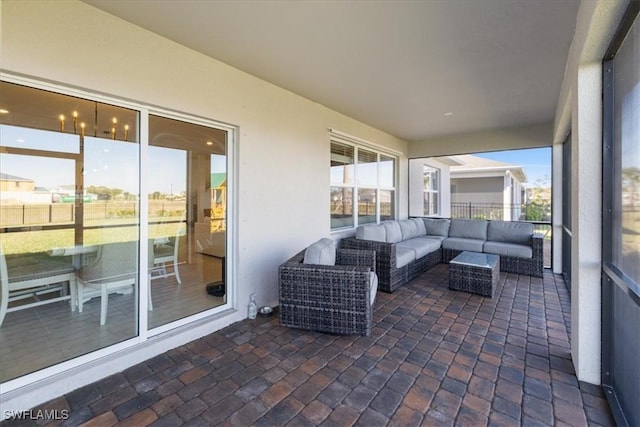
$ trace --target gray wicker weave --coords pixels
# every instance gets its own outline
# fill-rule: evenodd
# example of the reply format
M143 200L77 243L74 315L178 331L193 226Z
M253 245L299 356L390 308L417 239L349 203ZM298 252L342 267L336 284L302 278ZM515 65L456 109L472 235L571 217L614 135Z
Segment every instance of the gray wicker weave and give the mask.
M537 277L542 277L544 264L543 255L543 236L540 234L534 234L532 237L532 258L525 258L501 255L500 258L500 271L509 272ZM463 251L456 250L443 249L442 258L443 262L448 263Z
M362 249L375 251L376 255L376 271L378 275L379 283L379 289L386 292L392 292L423 272L442 262L442 251L439 249L400 268L396 267L396 245L391 243L373 241L358 239L351 237L340 240L340 247L346 249Z
M450 261L449 266L449 289L469 292L492 298L496 286L499 278L499 255L470 252L465 251Z
M337 334L369 336L372 325L372 307L370 303L370 272L375 272L376 253L372 251L337 249L335 266L303 264L304 251L298 253L279 267L280 306L280 323L284 326Z

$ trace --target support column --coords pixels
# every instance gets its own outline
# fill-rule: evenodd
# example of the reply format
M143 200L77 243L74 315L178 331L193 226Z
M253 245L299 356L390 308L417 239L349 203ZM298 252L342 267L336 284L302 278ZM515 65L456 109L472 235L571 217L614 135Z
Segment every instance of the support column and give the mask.
M571 349L574 366L579 380L600 385L601 353L601 286L602 184L602 68L600 63L591 63L578 67L577 82L573 92L572 127L572 226L573 236L572 240Z
M555 144L552 148L552 232L552 269L554 274L562 274L563 268L562 259L563 243L563 176L564 172L563 167L563 144Z

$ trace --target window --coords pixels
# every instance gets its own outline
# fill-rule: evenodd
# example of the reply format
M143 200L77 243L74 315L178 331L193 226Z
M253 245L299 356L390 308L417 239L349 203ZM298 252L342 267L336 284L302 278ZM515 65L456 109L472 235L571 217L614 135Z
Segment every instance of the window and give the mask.
M371 223L395 218L395 157L367 148L332 138L331 147L330 172L331 185L330 190L330 213L332 230L352 228L362 224Z
M435 168L431 167L425 165L423 169L423 182L424 204L424 216L432 216L439 215L440 211L439 195L440 183L440 170Z
M640 352L640 230L640 125L640 8L639 2L631 2L603 62L603 201L603 229L602 322L602 382L617 423L623 425L640 425L640 409L637 404L640 393L640 371L638 367L638 356Z
M636 287L640 282L640 148L638 142L640 138L640 57L637 50L640 45L640 24L636 23L622 44L610 66L609 71L612 98L609 104L611 149L610 165L605 165L605 170L609 171L610 179L606 184L611 188L603 193L611 195L605 202L610 204L612 214L610 227L611 239L611 251L605 254L605 261L628 277Z

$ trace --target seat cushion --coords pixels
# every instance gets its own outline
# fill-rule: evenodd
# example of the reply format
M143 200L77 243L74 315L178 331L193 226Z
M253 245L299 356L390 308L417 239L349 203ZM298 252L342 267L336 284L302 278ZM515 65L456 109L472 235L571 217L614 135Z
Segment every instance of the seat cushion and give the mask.
M396 267L399 268L405 266L412 262L416 259L415 251L410 248L396 247Z
M356 238L358 239L365 240L382 242L386 242L386 234L384 226L376 224L372 225L367 225L359 226L356 230Z
M510 243L487 241L484 245L483 251L486 253L508 256L524 258L532 258L532 247L529 245Z
M448 237L462 238L482 240L487 240L487 233L488 221L484 220L464 219L456 219L451 220ZM427 233L431 235L435 233Z
M504 221L490 221L488 225L487 234L487 240L492 241L510 243L530 245L532 237L534 233L534 227L533 223Z
M378 284L378 278L376 273L374 272L370 272L370 305L373 305L375 301L377 292Z
M450 237L442 241L442 247L446 249L465 251L482 252L485 241L484 240L463 238L454 237Z
M402 248L411 249L415 252L415 259L421 258L432 252L433 252L439 249L441 245L440 241L436 239L432 239L424 237L417 237L412 239L400 242L396 244L397 248L402 247Z
M426 235L430 235L448 237L449 235L450 221L449 219L427 218L423 218L423 222L425 226L426 231Z
M336 244L334 240L327 238L323 238L309 246L305 251L303 263L305 264L326 265L335 265L336 255Z

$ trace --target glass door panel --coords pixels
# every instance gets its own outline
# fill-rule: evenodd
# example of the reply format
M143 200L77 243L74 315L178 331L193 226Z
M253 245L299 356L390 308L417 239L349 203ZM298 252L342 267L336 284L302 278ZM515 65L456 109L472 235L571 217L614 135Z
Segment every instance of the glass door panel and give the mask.
M134 337L138 334L137 315L137 286L139 226L139 149L137 133L138 113L132 110L0 81L2 112L0 116L0 304L0 382L7 381Z
M149 312L149 327L154 328L224 304L226 300L226 171L226 132L217 129L152 115L149 119L150 144L148 153L149 165L149 219L150 246L153 256L151 275L151 290L153 310Z

